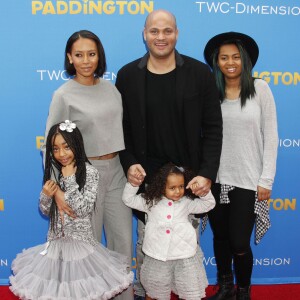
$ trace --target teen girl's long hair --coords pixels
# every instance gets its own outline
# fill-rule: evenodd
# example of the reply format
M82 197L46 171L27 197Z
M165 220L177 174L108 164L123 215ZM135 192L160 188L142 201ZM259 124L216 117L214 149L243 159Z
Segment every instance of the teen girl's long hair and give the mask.
M153 177L151 181L147 187L145 192L143 196L146 201L147 206L150 208L161 200L165 193L167 179L170 174L183 175L184 179L184 185L186 186L191 179L195 176L193 172L189 169L183 167L179 167L172 163L168 163L162 167ZM197 197L192 193L190 189L185 189L184 197L185 196L193 200Z
M241 41L237 40L228 40L223 43L220 47L216 49L213 54L213 72L215 76L217 88L218 88L219 92L220 101L223 102L225 98L225 78L218 65L218 60L219 50L221 46L230 44L236 45L240 53L241 60L242 64L242 69L240 81L240 85L241 91L240 90L241 108L246 104L246 100L254 96L256 92L255 91L254 82L255 78L252 77L252 68L253 68L251 60L248 53L244 47Z
M54 142L57 135L60 134L64 139L74 154L75 164L77 168L75 173L76 181L79 186L80 191L84 188L86 181L86 163L90 163L87 157L84 149L84 145L82 136L78 128L74 128L72 132L63 131L59 127L60 123L52 126L48 134L46 142L46 149L45 170L43 180L44 185L49 179L54 179L59 186L60 179L62 176L62 165L54 158L53 149ZM58 209L55 201L53 199L50 209L49 218L50 216L50 228L54 231L57 223L58 213ZM60 186L61 189L64 190L64 186Z

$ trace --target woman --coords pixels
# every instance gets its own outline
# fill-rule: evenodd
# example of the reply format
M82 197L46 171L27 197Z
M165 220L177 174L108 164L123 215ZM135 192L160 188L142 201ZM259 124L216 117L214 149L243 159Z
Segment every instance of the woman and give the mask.
M214 249L217 266L219 291L211 299L215 300L234 299L235 295L232 267L233 260L237 286L236 300L250 299L250 288L253 263L253 256L250 244L250 240L253 228L256 222L256 243L258 243L266 231L270 227L267 201L270 197L275 174L278 142L276 110L272 93L266 82L260 79L252 78L251 71L257 60L259 52L257 44L251 37L241 33L233 32L228 32L217 35L208 41L204 51L205 59L213 70L219 92L223 118L223 141L221 159L216 183L212 189L217 203L215 208L208 214L214 237Z
M124 173L119 160L118 152L124 149L124 143L122 125L122 106L121 97L114 85L101 78L106 69L106 61L103 47L98 37L93 32L82 30L71 35L67 42L65 50L65 69L72 78L55 91L50 107L46 128L46 137L52 125L68 119L74 121L82 133L87 156L91 163L100 172L100 177L96 204L93 216L93 231L97 240L101 241L103 223L108 248L127 256L131 266L132 252L132 213L130 208L126 207L122 201L122 194L126 181ZM56 197L57 206L60 212L64 212L71 216L75 214L64 200ZM124 299L133 299L132 290L128 289L122 295Z

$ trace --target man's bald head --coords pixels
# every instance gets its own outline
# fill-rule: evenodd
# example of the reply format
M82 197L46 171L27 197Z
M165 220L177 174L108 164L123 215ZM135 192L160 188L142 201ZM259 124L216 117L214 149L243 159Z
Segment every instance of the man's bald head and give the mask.
M166 10L160 9L158 10L152 11L147 17L145 21L145 28L146 28L151 25L156 18L157 17L164 15L171 20L173 24L175 29L177 29L177 25L176 18L172 13Z

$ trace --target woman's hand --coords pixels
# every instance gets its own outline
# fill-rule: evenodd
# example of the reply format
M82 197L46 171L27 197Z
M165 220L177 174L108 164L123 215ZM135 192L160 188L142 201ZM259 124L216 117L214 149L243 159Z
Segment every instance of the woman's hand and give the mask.
M270 200L269 199L271 195L271 190L264 188L260 186L258 186L257 189L258 201L266 200Z
M58 208L58 210L62 220L63 222L63 216L65 212L69 217L76 218L76 216L74 212L71 208L66 202L64 197L64 193L59 187L54 196L54 198Z
M42 191L46 196L50 197L55 196L53 195L57 192L58 188L58 187L55 181L51 180L48 180L44 185Z

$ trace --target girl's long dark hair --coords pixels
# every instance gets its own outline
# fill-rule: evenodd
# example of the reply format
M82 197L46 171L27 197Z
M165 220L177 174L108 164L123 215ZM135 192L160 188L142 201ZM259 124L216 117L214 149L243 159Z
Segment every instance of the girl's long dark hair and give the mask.
M75 175L77 184L79 185L79 190L82 190L84 188L86 181L86 163L90 163L87 157L84 149L84 145L82 135L77 127L71 132L64 131L59 128L60 123L52 126L48 134L46 142L46 149L45 168L43 180L44 184L49 180L54 178L59 186L60 179L62 175L61 168L62 170L62 165L54 158L53 151L53 147L55 139L58 134L61 134L64 139L72 151L74 155L75 162L75 166L77 167ZM55 224L57 224L58 212L57 206L55 201L53 199L50 209L49 218L50 216L50 226L51 230L55 231ZM64 187L60 186L63 191Z
M213 71L215 76L217 88L218 88L219 92L220 101L223 102L225 98L225 81L224 76L220 69L218 65L218 61L219 51L220 47L224 45L232 44L236 45L240 53L242 65L242 69L240 83L241 92L240 90L241 108L245 105L247 100L255 95L254 79L252 76L252 68L253 68L251 60L248 53L240 40L227 40L218 48L214 51L213 56Z
M172 163L168 163L162 167L153 177L151 181L146 188L146 190L143 196L149 208L156 204L161 200L165 193L166 185L168 176L171 174L183 175L184 179L184 185L186 186L188 183L195 175L191 170L183 167L179 167ZM195 199L196 197L191 191L190 189L185 189L185 196L191 199Z

